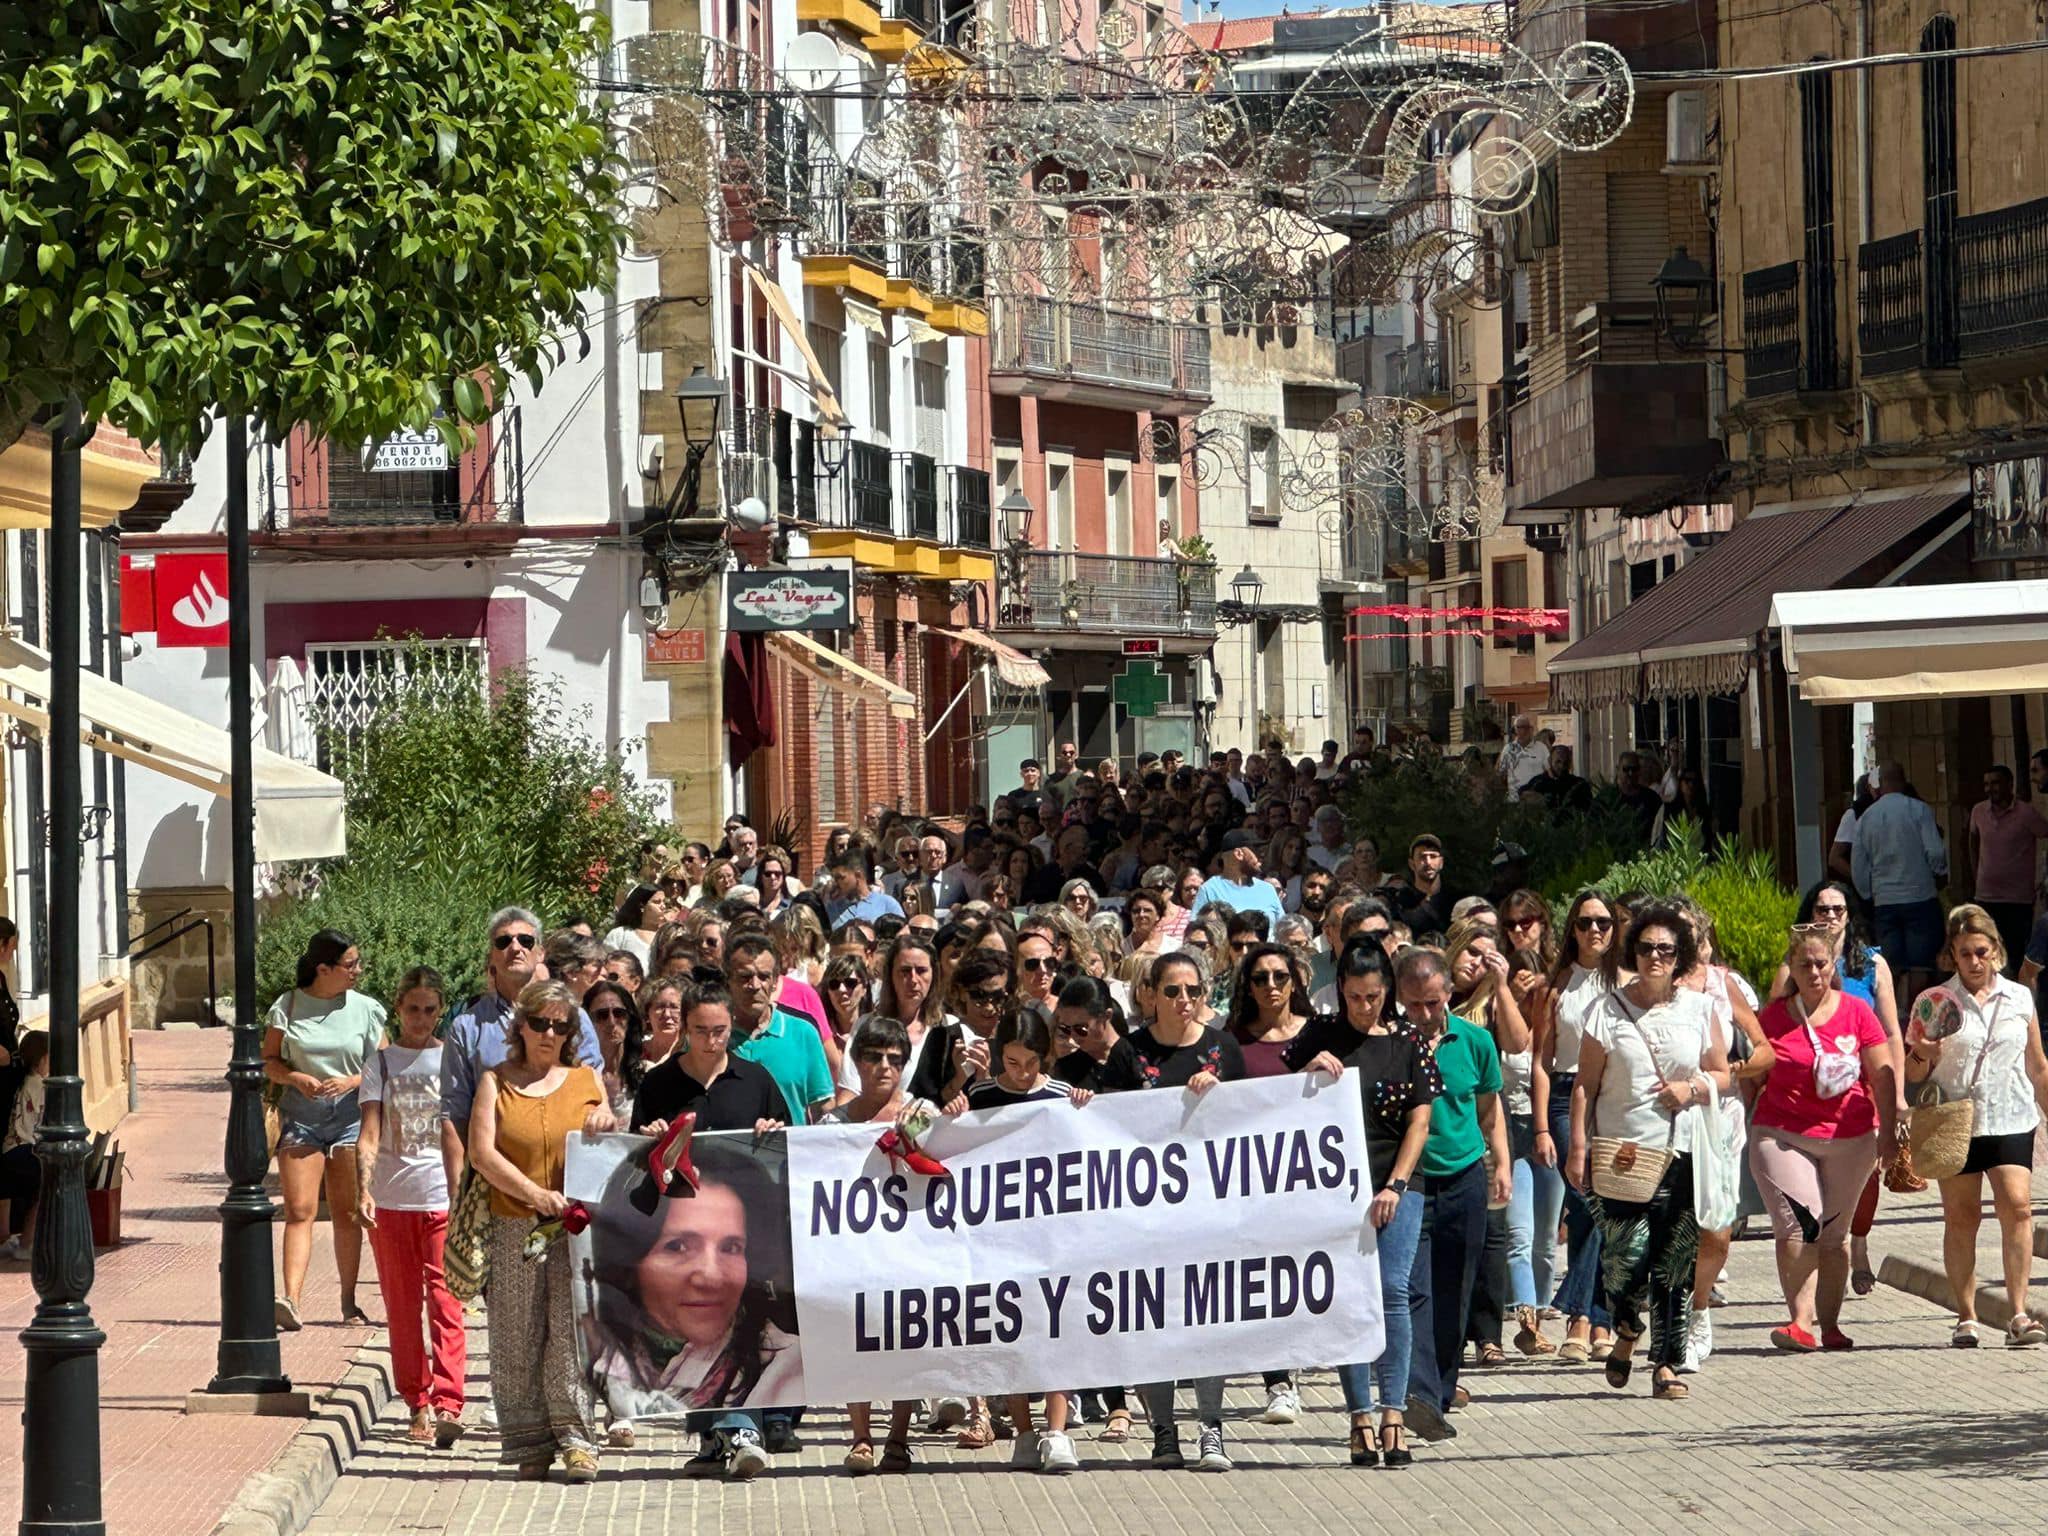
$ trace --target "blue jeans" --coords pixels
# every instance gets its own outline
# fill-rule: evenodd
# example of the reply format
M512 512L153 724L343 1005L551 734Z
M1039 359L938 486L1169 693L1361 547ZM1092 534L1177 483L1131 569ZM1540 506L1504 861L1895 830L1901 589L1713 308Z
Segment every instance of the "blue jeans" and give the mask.
M1424 1293L1421 1305L1412 1309L1415 1327L1410 1373L1411 1394L1449 1408L1457 1383L1473 1294L1486 1241L1488 1180L1483 1156L1457 1173L1425 1180L1425 1211L1410 1284Z
M1376 1234L1385 1330L1385 1347L1379 1358L1369 1364L1344 1364L1337 1368L1347 1412L1357 1415L1371 1408L1383 1411L1405 1411L1414 1338L1411 1277L1423 1222L1424 1196L1413 1188L1401 1196L1392 1220Z
M697 1411L686 1415L685 1431L699 1434L704 1452L710 1452L714 1447L725 1448L722 1444L733 1431L752 1430L758 1434L762 1426L762 1417L758 1412L739 1410Z
M1930 898L1924 901L1873 906L1873 924L1879 947L1896 974L1900 970L1928 970L1934 968L1945 939L1944 913L1938 898Z
M1567 1273L1552 1303L1568 1319L1588 1316L1594 1328L1610 1329L1611 1319L1599 1281L1600 1255L1600 1230L1583 1195L1564 1183L1562 1195L1567 1237ZM1554 1076L1548 1111L1552 1138L1561 1158L1567 1154L1570 1143L1570 1104L1576 1073Z
M1514 1157L1512 1193L1507 1215L1509 1240L1508 1261L1512 1306L1540 1307L1551 1293L1555 1264L1556 1236L1566 1186L1560 1169L1543 1167L1534 1160L1534 1117L1516 1115L1510 1117L1510 1142Z

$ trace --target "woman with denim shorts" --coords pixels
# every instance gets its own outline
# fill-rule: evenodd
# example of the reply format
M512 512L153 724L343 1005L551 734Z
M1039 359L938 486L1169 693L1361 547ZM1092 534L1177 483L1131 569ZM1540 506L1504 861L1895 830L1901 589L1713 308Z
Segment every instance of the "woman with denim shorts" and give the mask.
M298 962L294 989L272 1004L263 1047L265 1077L283 1089L277 1157L284 1204L283 1288L275 1303L277 1327L289 1331L302 1327L301 1306L323 1178L327 1185L344 1322L370 1322L354 1296L361 1265L362 1234L354 1215L357 1203L356 1147L360 1126L358 1091L365 1062L385 1041L386 1012L379 1003L353 990L362 965L354 939L334 929L315 932Z

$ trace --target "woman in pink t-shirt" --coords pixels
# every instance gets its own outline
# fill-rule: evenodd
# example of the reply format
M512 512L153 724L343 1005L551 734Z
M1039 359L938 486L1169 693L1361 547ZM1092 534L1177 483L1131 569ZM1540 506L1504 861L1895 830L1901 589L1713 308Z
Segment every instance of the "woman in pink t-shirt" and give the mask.
M1860 1191L1881 1156L1886 1163L1896 1156L1894 1067L1883 1027L1867 1004L1836 989L1834 949L1827 932L1795 927L1786 959L1794 993L1767 1005L1757 1021L1777 1056L1752 1115L1751 1166L1775 1227L1779 1276L1792 1316L1770 1335L1775 1346L1791 1353L1852 1348L1838 1324L1849 1267L1849 1226Z

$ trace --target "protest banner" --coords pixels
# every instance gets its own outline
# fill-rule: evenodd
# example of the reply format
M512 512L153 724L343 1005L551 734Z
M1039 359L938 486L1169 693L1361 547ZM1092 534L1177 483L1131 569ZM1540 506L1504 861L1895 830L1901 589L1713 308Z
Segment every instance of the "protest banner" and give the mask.
M698 1195L654 1198L644 1170L646 1138L571 1139L567 1189L593 1210L576 1268L578 1321L599 1388L639 1419L691 1409L1033 1391L1376 1359L1385 1344L1358 1076L1332 1079L1306 1075L1223 1084L1200 1096L1170 1090L1019 1106L940 1121L922 1145L948 1168L945 1178L912 1174L876 1148L880 1126L817 1126L760 1139L743 1133L697 1137Z

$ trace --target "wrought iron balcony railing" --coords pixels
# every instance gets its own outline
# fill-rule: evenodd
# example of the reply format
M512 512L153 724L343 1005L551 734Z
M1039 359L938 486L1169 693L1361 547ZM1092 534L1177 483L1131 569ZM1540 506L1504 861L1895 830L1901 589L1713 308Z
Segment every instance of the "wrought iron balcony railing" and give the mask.
M1976 359L2048 346L2048 198L1989 212L1964 216L1955 220L1959 352L1964 359Z
M1035 295L1005 300L994 351L992 372L1053 375L1150 394L1207 398L1210 392L1208 331L1089 304L1064 303Z
M998 627L1013 630L1109 633L1206 634L1216 629L1215 570L1163 557L1130 557L1059 551L1031 551L1023 554L1018 573L1023 580L1002 582L998 607Z
M524 467L520 409L511 405L476 426L472 448L462 453L448 451L434 438L400 445L338 444L296 433L281 457L267 451L263 532L340 528L428 529L437 527L522 524L524 509Z
M1922 366L1925 359L1925 292L1920 231L1916 230L1861 245L1858 260L1858 347L1865 376L1902 372Z
M1745 372L1744 393L1750 399L1790 392L1801 386L1800 275L1799 262L1789 263L1744 274L1742 282L1743 331Z

